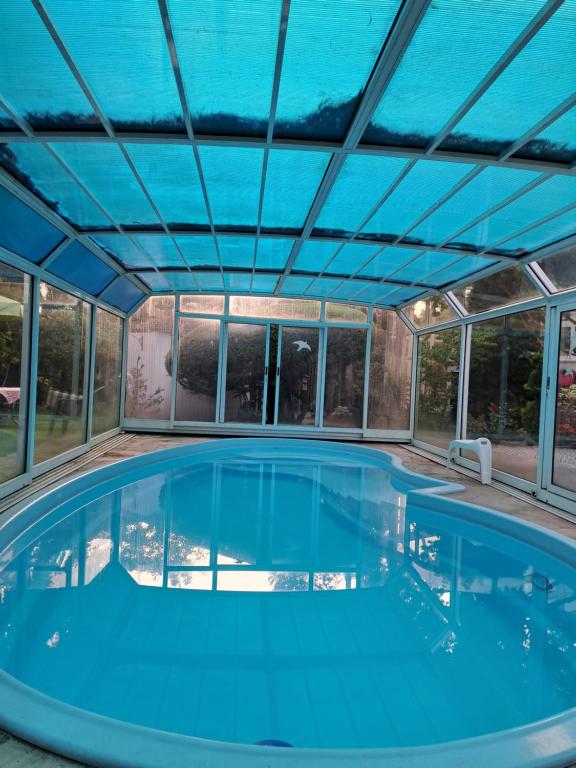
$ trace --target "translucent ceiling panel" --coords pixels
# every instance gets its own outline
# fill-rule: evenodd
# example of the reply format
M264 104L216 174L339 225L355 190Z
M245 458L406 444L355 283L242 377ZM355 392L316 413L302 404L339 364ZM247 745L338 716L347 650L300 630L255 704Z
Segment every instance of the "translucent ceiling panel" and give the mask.
M511 235L532 223L576 201L576 178L565 176L556 176L544 182L476 226L459 235L455 242L476 247L487 247ZM502 249L506 250L507 246L503 244Z
M274 133L279 136L304 137L339 140L344 137L363 90L384 43L400 4L398 0L340 0L333 2L314 0L291 0L286 43Z
M262 136L266 134L271 102L281 6L281 0L222 0L218 3L211 0L168 0L168 8L194 129L197 133L257 135Z
M64 218L78 228L87 227L93 228L112 227L112 222L96 205L63 167L43 146L36 144L14 143L0 146L0 165L25 185L42 200L55 210Z
M175 272L167 273L176 290L196 290L198 286L205 292L221 292L223 289L223 283L220 271L205 272L195 271L193 273L185 272Z
M150 145L140 144L128 144L127 149L146 187L165 222L176 227L180 225L208 225L208 217L192 146L157 144Z
M293 240L288 240L273 238L260 238L258 242L256 262L256 268L264 270L283 270L289 258L294 242Z
M361 269L365 263L371 260L380 249L380 246L368 246L354 243L350 243L345 245L337 254L333 260L326 265L325 272L333 274L350 275L355 273Z
M170 291L176 289L169 278L170 272L160 273L152 271L147 272L140 272L136 273L138 277L154 291ZM191 289L197 290L198 285L194 284Z
M426 252L393 274L393 279L398 281L428 284L425 278L429 274L444 268L455 261L458 258L452 254L439 253L433 252Z
M315 226L318 230L330 230L345 234L354 233L408 163L405 159L378 157L367 155L355 155L347 158L325 203Z
M64 240L64 234L49 223L42 217L2 187L0 187L0 245L16 254L36 263L41 261L60 243Z
M359 271L360 275L377 279L392 275L405 264L407 264L420 254L422 250L402 248L388 247L381 251L367 264Z
M467 224L514 194L537 177L538 173L492 166L485 169L410 233L410 237L420 239L424 242L434 244L442 242Z
M254 274L252 282L252 293L273 293L276 287L278 280L278 275L272 275Z
M496 263L494 260L477 257L465 257L460 259L456 259L453 263L444 269L426 277L424 283L433 287L440 287L472 275L480 270L485 269Z
M574 30L574 21L576 17L576 0L566 0L544 26L456 126L441 147L462 149L473 151L497 152L532 128L576 90L576 50Z
M133 239L154 265L160 268L173 267L185 267L185 261L180 255L174 241L168 235L142 235L140 236L133 236Z
M133 269L148 268L152 266L152 262L127 236L120 234L103 234L91 238L94 242L105 250L126 268Z
M357 301L369 303L373 303L384 306L395 306L412 298L422 294L422 288L417 288L399 287L392 285L377 285L370 285L355 297Z
M576 206L568 212L539 226L532 229L523 235L510 239L499 247L513 251L515 255L523 255L527 252L533 251L560 240L571 235L576 234Z
M220 263L213 236L177 236L175 238L187 264L192 267L213 266L219 266Z
M252 276L250 272L240 273L242 272L235 272L233 273L224 273L224 283L226 291L249 292L251 284L251 278ZM277 278L273 278L275 283Z
M269 227L278 228L302 228L331 156L324 152L276 150L271 150L269 154L264 195L261 224L263 228Z
M109 287L102 293L100 298L115 307L125 312L130 311L138 301L144 298L145 294L126 277L121 277L111 283Z
M99 294L119 274L76 240L63 250L47 267L48 271L93 295Z
M298 295L303 294L310 285L312 281L309 277L301 276L294 276L288 275L284 281L280 290L281 295Z
M293 271L299 271L315 273L323 271L323 269L341 246L339 242L329 241L306 240L301 246L292 268Z
M103 130L84 94L61 55L31 2L19 0L3 0L0 17L0 37L2 41L0 48L0 96L7 101L14 111L24 118L37 130L65 129L84 130Z
M338 285L330 294L331 297L335 299L352 299L369 287L365 281L353 280L345 280ZM377 295L379 296L383 294L386 289L387 288L380 285L378 287Z
M237 226L257 226L263 154L263 150L231 147L221 147L201 146L199 150L214 225L222 227Z
M341 278L320 277L314 280L310 285L306 293L307 296L322 297L326 297L339 287L343 282Z
M566 163L573 162L576 158L576 108L573 108L542 131L515 153L515 157L534 159L554 160Z
M364 227L362 232L379 238L388 239L401 234L412 225L431 207L469 172L474 166L462 163L440 163L436 161L419 161Z
M159 9L156 0L70 0L44 0L44 4L57 30L101 108L117 130L184 130L181 108Z
M110 144L59 143L57 149L59 154L103 206L119 223L127 225L158 225L158 219L142 190L118 146Z
M224 268L229 267L251 269L254 261L255 238L249 237L220 237L218 241L221 261Z
M453 115L542 6L545 0L504 0L498 3L464 0L437 0L430 5L377 109L362 141L374 143L416 146L426 146Z
M19 130L16 124L8 114L4 110L0 109L0 129L5 130Z

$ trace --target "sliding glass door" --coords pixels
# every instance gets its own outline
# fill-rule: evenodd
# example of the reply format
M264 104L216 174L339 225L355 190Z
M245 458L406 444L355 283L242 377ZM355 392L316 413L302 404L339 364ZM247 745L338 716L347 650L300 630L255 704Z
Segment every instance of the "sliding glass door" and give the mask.
M265 405L265 380L267 376L267 326L263 324L228 323L224 416L224 422L261 424L263 420L263 412Z
M316 426L316 406L318 357L320 329L310 327L293 327L281 326L278 369L279 373L276 424L306 426Z

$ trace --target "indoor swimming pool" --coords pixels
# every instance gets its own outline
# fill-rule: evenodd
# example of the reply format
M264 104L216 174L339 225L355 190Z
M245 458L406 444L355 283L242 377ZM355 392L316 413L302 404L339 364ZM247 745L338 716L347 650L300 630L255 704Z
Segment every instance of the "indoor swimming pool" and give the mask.
M568 541L502 515L456 501L457 486L408 472L395 457L374 449L327 442L278 439L230 439L156 452L89 473L38 499L6 520L0 530L0 672L1 724L25 739L95 765L132 765L135 753L142 768L188 765L241 766L474 766L498 756L498 766L555 766L576 758L576 548Z

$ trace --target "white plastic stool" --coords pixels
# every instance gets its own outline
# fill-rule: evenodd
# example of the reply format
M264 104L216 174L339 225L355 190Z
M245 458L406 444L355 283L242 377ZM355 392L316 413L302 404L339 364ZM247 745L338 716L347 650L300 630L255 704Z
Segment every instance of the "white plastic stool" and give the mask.
M480 468L480 475L482 484L490 484L491 480L492 458L492 447L490 441L484 437L472 440L454 440L450 442L448 450L447 463L447 470L449 469L451 460L451 455L454 450L465 449L473 452L477 454L479 458Z

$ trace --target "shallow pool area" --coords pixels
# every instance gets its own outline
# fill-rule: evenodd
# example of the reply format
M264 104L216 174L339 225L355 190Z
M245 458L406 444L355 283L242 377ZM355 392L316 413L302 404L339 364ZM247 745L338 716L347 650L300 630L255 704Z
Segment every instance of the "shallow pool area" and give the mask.
M459 487L411 474L389 455L372 449L318 441L241 439L225 440L150 454L84 476L33 502L0 528L0 694L10 705L0 711L1 725L46 747L103 766L113 753L119 765L129 765L130 750L139 749L141 766L203 765L311 765L316 764L401 766L476 765L496 751L503 766L559 766L558 758L576 758L576 549L571 543L539 529L463 503L445 494ZM255 744L272 741L288 743L293 750Z

